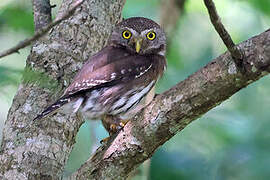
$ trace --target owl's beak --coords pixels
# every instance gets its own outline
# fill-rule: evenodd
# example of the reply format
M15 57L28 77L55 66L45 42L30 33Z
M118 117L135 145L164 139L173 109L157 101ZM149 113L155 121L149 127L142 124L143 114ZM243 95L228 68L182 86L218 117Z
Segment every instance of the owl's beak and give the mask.
M134 38L135 44L135 48L137 53L139 53L141 48L143 39L141 38L136 38L135 40Z

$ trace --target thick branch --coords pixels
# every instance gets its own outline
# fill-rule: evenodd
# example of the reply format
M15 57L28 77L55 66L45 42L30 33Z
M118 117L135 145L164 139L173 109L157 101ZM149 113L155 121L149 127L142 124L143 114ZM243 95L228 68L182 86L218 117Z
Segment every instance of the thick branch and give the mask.
M220 18L217 12L214 2L211 0L204 0L205 6L207 7L210 18L213 25L216 30L226 46L236 61L237 60L241 60L243 59L243 55L241 51L235 45L230 35L222 23Z
M227 99L241 89L253 82L264 76L270 72L270 30L265 32L238 45L238 47L245 53L246 57L243 61L243 65L246 71L243 75L235 63L230 53L226 52L195 73L188 77L188 78L166 92L155 97L151 104L147 107L135 118L128 123L120 133L107 144L100 147L97 151L77 172L72 175L71 179L106 179L108 176L111 179L125 179L128 173L144 161L152 156L156 149L168 140L178 132L185 128L187 125Z
M64 20L65 20L68 18L75 12L76 8L82 4L84 0L76 0L71 8L59 18L45 26L44 21L40 22L36 22L37 20L41 20L39 18L35 19L35 24L36 32L31 38L28 38L20 42L15 46L0 53L0 58L11 54L17 52L21 49L24 48L32 43L47 33L50 29L58 24ZM34 6L35 9L35 3L33 6Z
M51 16L51 9L50 0L32 0L33 11L34 17L35 31L36 31L43 27L47 25L52 21Z

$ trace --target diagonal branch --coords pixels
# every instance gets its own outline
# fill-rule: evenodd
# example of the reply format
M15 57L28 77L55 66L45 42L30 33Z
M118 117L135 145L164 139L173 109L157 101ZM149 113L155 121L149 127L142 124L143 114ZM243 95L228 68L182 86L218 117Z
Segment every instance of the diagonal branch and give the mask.
M74 179L105 179L109 177L112 179L125 179L130 172L141 163L152 156L156 149L163 144L193 121L224 101L237 92L251 83L270 73L270 28L269 30L236 46L245 53L246 57L243 61L243 67L246 69L244 74L238 68L231 54L227 52L221 55L177 85L169 90L155 97L151 104L144 109L139 115L129 122L117 136L111 139L109 143L100 147L93 156L89 158L87 162L76 172L69 178Z
M232 55L232 56L235 60L240 62L244 57L243 58L243 54L235 45L230 35L222 23L220 18L217 12L214 2L211 0L204 0L205 6L207 7L211 22L226 46L229 51Z
M54 21L43 27L39 27L44 25L42 24L37 24L35 25L38 30L36 32L31 38L28 38L20 42L15 46L0 53L0 58L17 52L18 53L20 49L24 48L44 35L53 27L55 26L64 20L65 20L71 16L75 11L77 7L81 5L84 1L85 0L76 0L74 3L72 8L65 13L59 18Z

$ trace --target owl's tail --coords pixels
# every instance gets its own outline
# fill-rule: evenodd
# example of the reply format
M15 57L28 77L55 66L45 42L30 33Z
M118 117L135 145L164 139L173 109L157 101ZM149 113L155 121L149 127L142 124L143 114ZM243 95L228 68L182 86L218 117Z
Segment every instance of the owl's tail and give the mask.
M60 108L69 102L70 102L71 98L69 97L63 97L59 99L54 103L45 109L41 114L37 115L37 117L35 117L33 121L34 121L44 118L45 116L49 116L48 115L53 113Z

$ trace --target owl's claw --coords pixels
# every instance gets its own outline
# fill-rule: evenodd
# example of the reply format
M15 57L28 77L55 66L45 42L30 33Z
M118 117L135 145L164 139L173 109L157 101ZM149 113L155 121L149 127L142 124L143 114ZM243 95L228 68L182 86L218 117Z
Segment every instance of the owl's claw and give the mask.
M114 134L123 129L123 128L127 123L129 120L121 120L119 124L112 124L110 125L110 129L109 133L110 131L110 137L113 133Z
M100 141L101 144L103 144L109 141L110 137L121 130L122 130L129 120L121 120L119 124L110 124L110 128L109 133L110 136L105 138Z
M115 124L111 124L110 126L110 130L111 134L113 134L117 132L122 129L121 123L120 125Z
M111 136L107 137L101 140L100 143L103 144L107 143L109 141L110 137Z
M121 120L119 124L121 127L121 129L127 124L129 120Z
M109 137L107 137L101 140L100 143L103 144L107 143L109 140L111 136L112 136L123 128L123 127L120 123L119 125L115 124L110 124Z

